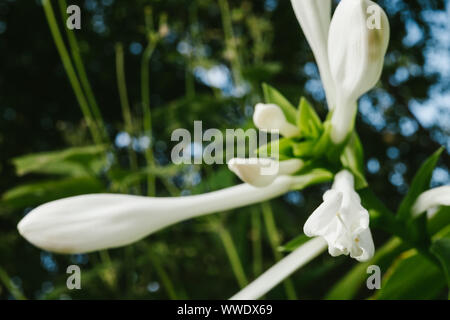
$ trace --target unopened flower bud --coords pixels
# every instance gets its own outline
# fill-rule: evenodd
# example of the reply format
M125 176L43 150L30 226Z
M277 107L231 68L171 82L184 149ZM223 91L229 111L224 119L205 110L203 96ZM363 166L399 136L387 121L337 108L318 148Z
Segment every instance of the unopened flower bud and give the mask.
M390 30L388 18L382 8L372 1L368 0L342 0L339 4L332 19L329 32L328 45L329 60L332 76L336 85L337 99L337 106L334 112L332 122L334 131L332 136L335 143L341 143L349 133L353 127L357 103L357 99L374 87L380 78L389 41Z
M229 169L233 172L243 181L256 187L264 187L270 185L279 175L290 175L300 170L304 162L298 159L293 159L280 162L270 159L260 159L256 158L244 159L234 158L229 161L228 165Z
M255 105L255 112L254 110L253 120L256 127L261 130L270 132L277 131L282 135L287 138L298 136L300 134L300 130L294 125L288 122L285 115L280 107L274 104L260 104Z

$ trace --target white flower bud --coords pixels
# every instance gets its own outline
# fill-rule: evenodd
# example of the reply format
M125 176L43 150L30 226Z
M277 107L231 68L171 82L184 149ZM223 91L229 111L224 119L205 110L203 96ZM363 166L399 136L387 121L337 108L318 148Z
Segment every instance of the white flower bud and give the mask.
M279 175L290 175L296 173L303 165L303 161L296 159L292 159L280 162L270 159L255 158L245 159L234 158L229 161L228 165L229 169L233 172L243 181L256 187L264 187L270 185Z
M258 188L245 184L205 194L184 197L154 198L115 194L97 194L77 196L51 202L38 207L25 216L18 224L19 233L30 242L36 246L45 250L63 254L83 253L128 245L170 225L192 218L208 214L225 211L244 206L268 200L283 194L289 190L295 181L292 177L282 176L277 178L268 187Z
M319 71L326 95L328 104L330 110L334 109L335 105L335 86L331 75L328 57L328 50L327 46L329 29L331 17L331 0L291 0L292 6L305 36L313 52Z
M432 189L431 189L421 194L417 199L413 206L412 211L413 216L418 216L424 212L428 212L430 217L436 212L435 209L441 206L450 206L450 186L444 186Z
M255 112L254 110L253 120L256 127L261 130L271 132L278 131L282 135L287 138L298 136L300 134L300 130L294 125L288 122L285 115L280 107L274 104L264 104L260 103L255 106Z
M389 41L390 31L389 22L386 14L380 6L369 0L341 0L332 19L329 32L328 45L329 64L336 88L337 105L334 111L332 122L334 131L331 136L336 144L342 142L353 127L356 111L357 99L374 87L380 78ZM370 23L374 18L379 23Z

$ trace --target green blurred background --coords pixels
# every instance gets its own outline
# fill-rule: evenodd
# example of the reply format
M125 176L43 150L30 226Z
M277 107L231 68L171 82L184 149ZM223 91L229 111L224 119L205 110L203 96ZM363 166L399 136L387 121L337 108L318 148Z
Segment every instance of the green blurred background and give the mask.
M283 256L278 247L299 235L307 217L321 201L322 192L329 186L314 187L302 192L292 192L271 202L182 223L162 231L129 247L86 255L61 256L38 250L18 235L16 228L18 221L33 208L48 201L72 195L96 192L148 193L147 174L156 174L156 196L197 194L230 186L240 182L224 165L175 167L170 163L171 133L176 127L192 130L194 120L203 120L203 128L250 128L254 104L262 101L261 83L266 82L276 87L295 104L302 95L311 101L323 120L327 111L316 64L288 0L243 0L103 0L67 1L82 8L82 29L66 34L60 7L65 1L51 1L61 34L75 62L74 37L102 117L107 138L101 138L102 145L93 146L93 138L57 51L40 1L0 0L0 195L0 299L59 299L213 299L228 298ZM361 99L357 125L365 151L367 178L373 190L394 211L421 163L442 145L450 151L450 0L386 0L377 2L387 11L391 25L391 40L380 85ZM346 257L332 258L324 254L268 294L266 298L320 299L325 297L366 298L375 294L365 288L360 277L351 288L333 296L329 290L334 286L347 287L339 280L358 263ZM415 279L403 280L400 290L385 293L385 298L445 298L445 280L440 272L426 267ZM433 175L432 186L449 184L450 157L446 150ZM82 268L82 290L66 290L66 267L76 263ZM146 89L149 93L153 128L151 133L145 126ZM13 159L25 155L66 149L63 153L39 155L14 163ZM388 235L375 230L374 238L378 249L387 241ZM395 264L390 257L383 271L394 272ZM142 74L149 70L149 82L142 91ZM153 150L154 166L148 166L149 147ZM127 94L121 97L119 87L126 83ZM84 90L89 105L93 105L92 97Z

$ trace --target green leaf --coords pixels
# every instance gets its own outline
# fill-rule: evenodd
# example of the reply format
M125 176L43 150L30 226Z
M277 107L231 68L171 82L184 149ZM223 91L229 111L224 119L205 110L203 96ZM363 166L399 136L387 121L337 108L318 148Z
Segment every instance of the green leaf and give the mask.
M416 250L411 250L401 255L397 261L386 273L380 290L376 293L375 297L380 300L411 300L434 299L438 297L446 285L445 277L437 266L423 256L417 253Z
M402 220L407 220L411 218L411 209L419 195L425 191L429 188L433 172L442 153L445 148L441 148L427 159L418 172L415 176L412 183L406 196L403 200L398 210L398 218Z
M431 219L429 219L427 226L429 235L434 235L445 227L450 225L450 207L448 206L444 206L439 208L437 212L433 215Z
M25 184L12 189L6 192L3 196L1 203L7 207L14 208L22 208L31 207L55 200L71 196L92 193L97 193L104 192L105 188L99 180L91 177L85 176L87 177L72 177L60 180L51 180L34 183Z
M86 170L93 161L98 161L100 156L104 154L106 150L106 146L88 146L86 147L77 147L58 151L30 154L13 159L13 164L15 165L17 174L20 176L30 173L61 174L76 175L86 174Z
M294 156L299 157L305 158L306 157L310 157L314 156L314 150L316 143L316 141L311 140L308 140L297 143L292 143L292 148Z
M310 237L306 236L307 235L302 234L293 239L284 245L279 247L278 250L278 251L283 252L290 252L294 251L303 244L310 240Z
M324 298L328 300L346 300L353 299L365 284L368 277L367 268L372 265L378 265L383 270L389 267L394 259L402 252L406 249L399 238L393 238L381 247L377 249L373 258L367 262L359 263L354 266L351 270L334 285Z
M282 109L287 121L293 124L296 124L297 112L296 108L278 91L274 88L264 83L262 86L266 103L275 104L279 106Z
M314 154L318 157L323 155L327 153L327 152L333 144L332 144L330 135L332 127L331 126L331 122L327 121L326 121L323 126L324 126L324 130L322 134L317 142L314 150Z
M354 174L355 178L355 186L357 190L362 189L368 186L367 182L364 175L364 155L363 148L358 135L355 131L351 137L341 156L341 161L344 167L350 170Z
M302 136L306 137L310 137L316 139L321 135L324 129L321 121L314 109L306 98L302 97L300 101L299 107L297 113L297 125L299 128Z
M444 238L434 241L430 249L433 254L437 257L441 264L445 275L446 275L447 283L447 284L450 289L450 238Z

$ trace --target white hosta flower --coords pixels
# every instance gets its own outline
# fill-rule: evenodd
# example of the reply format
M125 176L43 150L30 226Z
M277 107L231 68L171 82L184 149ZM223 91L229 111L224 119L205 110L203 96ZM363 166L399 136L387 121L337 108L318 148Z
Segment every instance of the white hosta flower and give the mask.
M336 175L332 189L327 191L323 197L324 202L315 210L304 225L304 233L308 236L322 236L327 242L330 255L334 256L345 255L349 255L359 261L366 261L372 257L374 253L374 246L369 226L370 217L368 211L362 207L360 198L354 189L354 180L353 176L350 172L343 170Z
M336 107L333 114L332 122L333 128L332 137L335 144L343 141L352 129L357 107L357 99L374 87L380 78L389 41L390 31L389 22L386 14L380 6L369 0L341 0L333 16L330 26L328 44L329 63L336 88ZM369 23L371 19L379 20L379 25Z
M290 254L277 263L237 294L230 298L230 300L255 300L263 296L282 281L288 277L294 272L321 254L327 247L327 243L321 238L315 238L302 245Z
M437 188L431 189L421 194L417 199L413 206L412 211L413 216L418 216L424 212L428 212L429 218L435 213L437 208L441 206L450 206L450 186L443 186Z
M51 202L38 207L25 216L18 225L18 229L21 235L34 245L45 250L61 253L82 253L128 245L172 224L188 219L204 215L228 210L268 200L274 198L287 192L296 181L294 177L286 176L277 177L268 187L258 188L245 184L201 195L170 198L154 198L115 194L95 194L78 196Z
M256 187L263 187L272 183L278 176L285 175L290 175L300 170L303 165L303 161L296 159L292 159L279 162L279 161L267 158L251 158L247 159L235 158L229 161L228 165L229 169L233 172L243 181Z
M264 104L260 103L255 106L255 110L253 116L253 120L256 127L261 130L270 132L277 131L282 135L287 138L298 136L300 134L300 130L295 125L288 122L285 115L280 107L274 104Z
M312 50L318 66L321 78L325 91L329 108L332 109L335 107L335 88L334 81L331 74L328 57L328 47L327 47L329 28L331 19L331 0L291 0L292 7L308 42Z

